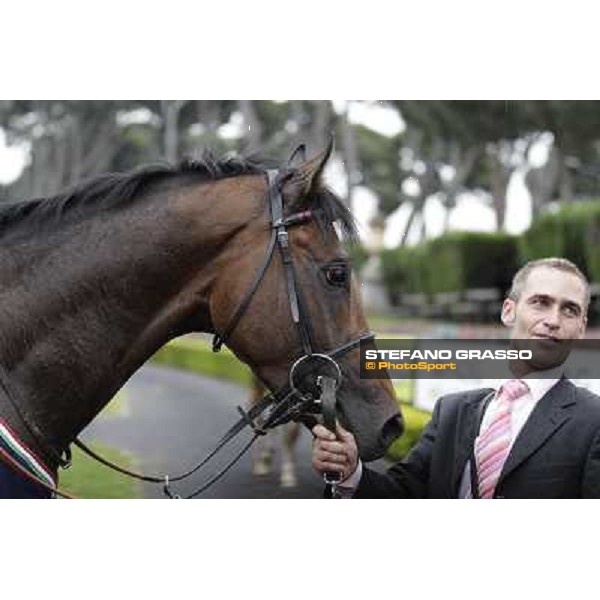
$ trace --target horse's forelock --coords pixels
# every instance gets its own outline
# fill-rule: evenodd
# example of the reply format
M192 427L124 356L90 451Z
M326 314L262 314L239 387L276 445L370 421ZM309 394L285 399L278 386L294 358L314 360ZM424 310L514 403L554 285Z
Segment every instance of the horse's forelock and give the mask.
M336 224L341 232L344 241L351 243L358 243L359 239L357 225L354 217L349 209L335 193L326 186L320 186L315 193L310 195L309 202L310 208L315 211L315 216L323 232L329 232Z

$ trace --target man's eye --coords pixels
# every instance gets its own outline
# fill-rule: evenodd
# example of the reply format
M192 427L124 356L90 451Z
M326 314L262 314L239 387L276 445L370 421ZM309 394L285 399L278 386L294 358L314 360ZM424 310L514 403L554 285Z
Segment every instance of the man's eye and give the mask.
M330 265L323 268L324 274L328 284L337 287L345 287L348 285L349 277L349 270L347 265L339 264L334 265Z

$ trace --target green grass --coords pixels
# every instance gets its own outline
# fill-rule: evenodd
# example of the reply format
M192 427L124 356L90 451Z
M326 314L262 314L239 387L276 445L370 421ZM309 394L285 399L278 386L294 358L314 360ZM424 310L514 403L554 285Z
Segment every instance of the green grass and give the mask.
M398 317L372 314L368 316L368 322L371 328L376 331L379 332L387 330L397 330L413 322L414 319L406 317Z
M411 404L413 400L414 388L414 380L410 379L406 379L400 380L394 379L392 381L393 385L398 401L403 405L407 404Z
M416 443L420 436L423 429L431 419L431 413L417 409L411 406L402 405L402 412L405 426L405 430L402 436L398 439L388 448L387 455L391 460L397 461L403 458Z
M126 417L129 413L129 408L127 394L126 390L120 390L105 407L102 411L102 415L114 417Z
M73 447L73 463L70 469L59 471L59 489L79 498L107 499L130 498L142 498L142 487L140 482L110 469L102 465L81 452L77 447ZM126 453L99 443L91 443L90 448L109 460L126 468L135 470L137 466L130 455Z
M152 358L152 362L165 365L171 367L202 374L210 377L232 381L245 385L249 385L251 381L251 373L248 367L239 361L227 348L223 348L219 353L213 353L210 344L203 339L187 337L176 339L159 350Z

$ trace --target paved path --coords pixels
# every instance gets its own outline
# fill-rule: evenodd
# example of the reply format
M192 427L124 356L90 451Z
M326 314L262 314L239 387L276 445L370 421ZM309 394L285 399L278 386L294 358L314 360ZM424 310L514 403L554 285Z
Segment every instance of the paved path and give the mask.
M247 390L240 386L158 366L145 366L133 376L124 389L125 415L108 415L100 417L85 430L82 437L88 440L96 439L110 445L130 452L138 461L138 467L148 473L178 473L196 463L211 450L223 434L239 417L235 406L245 405L248 394ZM299 487L286 489L279 487L277 472L262 479L251 475L251 450L226 475L204 494L202 498L320 498L322 491L321 481L310 467L311 435L303 429L297 447ZM202 477L193 476L193 482L176 488L182 495L188 494L225 463L219 461ZM162 491L158 485L144 485L144 496L148 498L164 498ZM234 453L225 451L224 456L231 457ZM234 446L241 449L241 443L236 441ZM243 439L248 440L250 435L244 434Z

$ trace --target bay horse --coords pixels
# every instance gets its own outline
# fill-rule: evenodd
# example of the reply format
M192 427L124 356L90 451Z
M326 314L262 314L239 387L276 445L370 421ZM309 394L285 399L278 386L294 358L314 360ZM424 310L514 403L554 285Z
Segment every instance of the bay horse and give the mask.
M192 331L216 333L271 391L287 384L292 363L309 353L330 353L336 347L343 378L338 394L337 412L341 423L354 432L363 460L374 460L402 431L402 422L390 380L360 380L357 343L367 330L356 282L337 234L337 225L350 236L354 230L352 218L345 206L320 180L331 151L331 143L325 151L297 166L272 171L265 163L237 157L217 159L211 154L176 165L150 165L124 173L105 174L85 182L57 196L16 203L0 209L0 497L51 497L38 483L42 480L56 486L58 470L71 443L141 365L169 340ZM274 220L272 197L279 198L281 215ZM291 284L296 285L296 302L289 303ZM24 478L25 471L36 473L36 482ZM279 252L273 251L273 235L276 230ZM300 308L304 328L295 322ZM263 264L267 247L273 256ZM307 334L311 345L306 352Z

